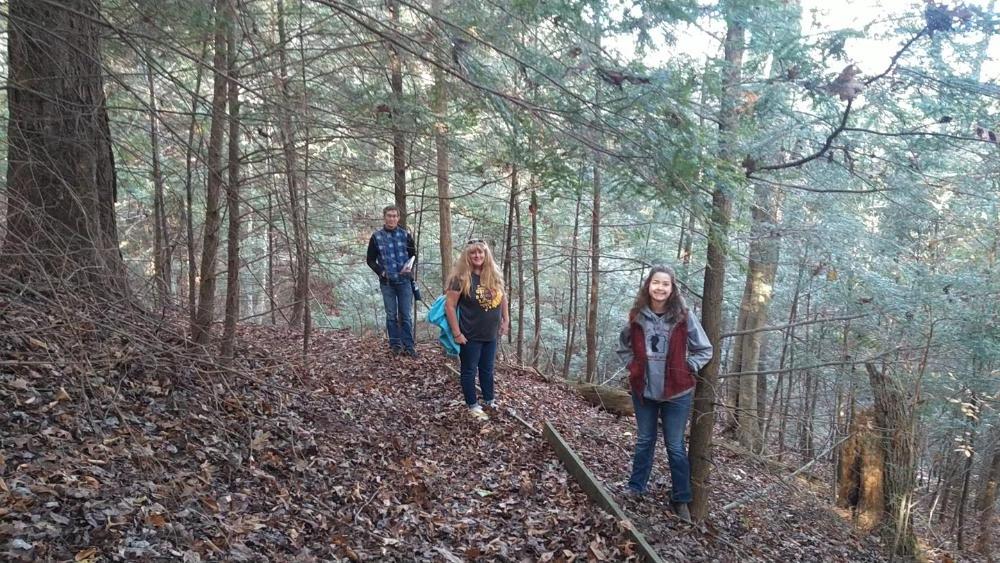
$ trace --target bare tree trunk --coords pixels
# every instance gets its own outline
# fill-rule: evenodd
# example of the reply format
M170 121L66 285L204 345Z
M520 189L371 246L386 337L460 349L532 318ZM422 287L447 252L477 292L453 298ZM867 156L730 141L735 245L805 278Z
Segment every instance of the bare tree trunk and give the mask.
M7 11L8 55L7 229L0 259L0 270L28 282L38 277L63 279L75 285L75 289L106 297L124 296L127 287L119 248L114 205L117 185L104 90L99 38L102 31L96 3L89 0L68 0L52 5L34 0L10 0Z
M523 354L524 342L524 318L525 298L524 251L524 241L520 210L520 201L517 201L514 209L515 215L515 227L517 234L517 261L518 283L518 306L516 351L518 363L523 365L525 363Z
M236 0L227 0L227 13L229 21L227 34L229 130L228 145L228 180L226 188L228 223L227 246L227 279L225 313L221 354L223 362L230 363L234 356L236 327L240 314L240 285L239 280L241 269L240 249L241 235L240 188L240 109L237 60L238 52L238 32Z
M188 312L190 325L194 327L197 309L198 275L195 239L193 223L193 174L195 149L194 144L194 139L198 121L197 117L201 87L205 65L199 63L192 98L191 118L185 150L185 207L186 241L188 272ZM206 59L209 41L207 36L202 43L201 53L198 62L200 63ZM199 135L199 151L203 141L203 135Z
M503 261L503 273L505 284L509 297L513 297L512 289L513 283L512 275L513 239L515 210L518 205L518 192L519 188L518 167L516 163L511 163L511 189L510 198L508 204L508 215L506 227L506 236ZM513 341L513 331L508 331L508 344ZM509 301L508 306L514 305Z
M980 412L980 401L974 392L969 403L969 410L967 416L967 423L969 427L967 433L964 468L962 473L963 481L959 502L956 510L957 514L956 520L957 524L957 547L960 551L965 549L964 540L964 535L966 508L969 493L972 468L975 456L976 433Z
M566 330L567 334L562 373L564 380L569 377L569 368L575 340L577 322L576 317L578 309L577 253L579 238L580 209L582 201L582 194L577 194L572 240L572 246L570 252L569 278L568 285L570 294L569 299Z
M400 225L406 228L407 220L407 205L405 141L401 120L403 113L403 93L402 60L397 48L390 41L388 45L391 95L391 109L394 191L395 204L400 210ZM386 4L389 11L392 29L398 29L400 20L400 7L397 0L387 0Z
M994 427L992 434L994 446L994 450L987 474L982 477L983 483L977 496L977 503L976 507L979 514L980 529L976 547L978 552L988 557L992 557L992 545L994 533L994 527L998 486L1000 482L1000 423Z
M539 352L541 336L540 284L539 282L540 274L538 248L538 234L537 221L539 208L536 189L537 183L536 178L533 174L531 197L529 211L531 217L532 265L534 304L534 321L532 345L531 360L530 364L537 369L539 361Z
M267 283L266 289L268 297L270 309L270 319L272 327L276 325L276 308L274 279L275 275L274 266L274 241L275 235L273 209L273 194L269 192L267 196L268 205L267 214Z
M728 435L737 435L739 424L738 414L740 401L740 377L729 377L722 383L725 399L723 408L719 412L724 432ZM743 339L749 335L743 334L737 334L734 338L729 359L729 373L741 373L743 369ZM748 283L744 289L744 293L741 299L741 306L737 318L735 332L741 332L745 330L749 311L748 305L750 297L748 293L750 289Z
M787 420L787 408L788 400L781 394L785 378L786 358L790 358L791 344L794 337L794 327L790 326L784 332L781 352L778 365L779 371L771 406L763 432L763 439L766 444L775 412L781 411L782 415L779 419L778 449L779 461L784 450L785 427ZM804 277L806 260L804 255L800 262L796 284L789 312L788 324L793 325L797 319L798 304ZM791 388L791 381L786 387Z
M598 348L597 327L599 299L600 259L600 224L601 214L600 210L602 185L601 184L601 168L602 162L599 153L596 153L593 171L593 181L590 246L589 250L590 258L589 293L588 299L586 333L587 352L586 369L586 381L591 384L595 381L597 373Z
M720 361L719 341L722 332L723 300L728 232L732 209L732 202L729 187L720 182L713 191L711 220L709 228L706 271L704 277L702 322L708 338L716 347L712 360L703 368L695 391L690 440L691 478L694 492L691 512L694 519L700 520L707 516L710 486L712 434L715 421L715 406ZM733 157L729 143L738 123L737 107L739 102L743 55L745 47L745 29L740 20L727 13L727 31L724 45L725 67L723 74L723 91L719 116L719 157L730 161Z
M302 291L301 298L303 305L303 359L308 361L308 354L310 347L313 326L312 321L310 300L311 294L311 245L309 233L309 199L310 165L310 131L308 117L309 110L306 59L304 42L305 32L303 25L303 11L304 1L299 0L299 37L301 85L302 89L300 115L305 122L304 133L302 184L302 258L300 262L300 270Z
M169 305L171 290L171 263L170 240L166 219L164 196L164 184L161 169L159 140L157 100L153 73L148 61L146 66L149 95L148 105L150 125L150 133L152 164L152 177L154 189L154 281L156 289L156 303L161 310ZM147 57L152 58L152 53L147 50Z
M436 173L438 193L439 228L439 244L441 259L441 273L442 287L445 287L450 274L453 250L450 200L449 159L446 117L448 108L448 96L447 85L444 73L440 65L446 64L444 46L440 44L436 50L438 65L434 66L433 109L435 118L434 131L436 154ZM431 12L436 18L443 15L442 0L431 0ZM444 38L439 36L438 40L444 44Z
M875 530L883 520L885 512L885 456L880 431L876 426L874 413L869 409L858 414L851 426L849 436L838 449L840 462L836 472L841 476L837 492L837 505L850 508L859 528L867 532Z
M756 419L757 423L757 431L760 441L759 449L762 453L767 447L766 441L763 440L763 434L767 411L767 392L768 388L766 375L758 375L756 378L756 407L758 415ZM767 353L767 335L762 335L760 339L758 365L763 368L768 365L770 359Z
M200 268L201 276L198 307L195 322L191 331L195 342L206 347L210 341L211 328L215 315L215 297L217 278L217 257L221 224L220 207L220 199L223 183L223 171L222 148L224 133L223 127L225 119L227 82L225 77L227 60L226 16L223 11L222 0L217 0L215 10L215 31L213 65L213 86L212 111L208 155L208 173L205 221L203 232L202 259Z
M289 197L289 209L291 217L295 255L294 263L290 269L294 277L292 312L289 321L289 325L297 328L302 326L305 307L306 294L308 290L306 276L306 243L302 220L302 207L300 201L300 193L298 159L292 116L292 102L289 90L289 81L287 57L287 38L285 12L283 0L278 0L276 5L277 9L279 42L278 46L279 68L279 75L275 77L280 95L280 124L281 140L285 163L285 173Z
M740 309L745 309L746 320L744 330L757 331L742 335L738 342L742 348L740 367L740 374L759 371L759 364L762 333L758 331L767 324L769 306L772 298L780 247L780 235L778 228L782 195L781 190L758 182L754 187L755 198L752 208L753 223L749 253L749 265L744 294L744 302ZM757 393L758 379L766 376L739 375L738 437L741 444L752 451L760 451L762 444L760 422L763 411L758 410Z
M878 370L873 363L865 363L875 398L875 414L877 427L883 432L882 442L886 453L886 493L887 521L892 543L892 555L906 560L917 558L918 553L916 538L913 531L911 507L915 478L915 462L913 451L915 429L911 402L904 397L901 386L883 371Z
M949 450L945 457L945 466L943 471L944 477L943 490L939 506L940 511L939 516L939 523L943 523L948 517L950 513L948 509L955 486L955 480L959 477L960 454L952 449L949 443Z

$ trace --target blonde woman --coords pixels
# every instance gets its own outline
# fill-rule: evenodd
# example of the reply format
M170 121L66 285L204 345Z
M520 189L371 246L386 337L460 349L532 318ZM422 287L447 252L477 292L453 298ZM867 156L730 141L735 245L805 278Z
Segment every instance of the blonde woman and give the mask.
M488 416L478 403L476 388L477 370L484 403L493 409L496 405L494 391L494 364L499 336L505 335L509 328L508 304L501 273L486 242L480 239L475 239L468 242L454 266L446 287L445 309L449 326L456 342L460 345L461 384L465 401L471 415L478 420L488 420Z

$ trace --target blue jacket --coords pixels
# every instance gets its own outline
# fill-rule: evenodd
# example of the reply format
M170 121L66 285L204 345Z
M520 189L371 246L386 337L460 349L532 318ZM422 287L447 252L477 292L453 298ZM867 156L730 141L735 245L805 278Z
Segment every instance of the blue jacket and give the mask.
M454 339L447 319L445 307L445 301L446 297L442 295L435 300L428 311L426 319L428 323L436 325L440 328L440 333L439 340L448 356L458 356L460 352L460 348ZM460 314L456 307L456 318Z

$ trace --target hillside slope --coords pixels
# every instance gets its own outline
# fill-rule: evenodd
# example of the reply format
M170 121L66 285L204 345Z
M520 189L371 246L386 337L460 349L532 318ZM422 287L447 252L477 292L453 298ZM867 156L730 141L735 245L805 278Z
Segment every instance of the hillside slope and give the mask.
M301 361L299 337L288 330L244 326L239 361L227 369L204 360L181 340L135 313L81 309L68 312L9 300L0 306L0 553L11 560L289 560L566 561L578 559L620 561L634 557L634 549L618 523L591 504L539 435L502 411L485 424L472 421L461 402L456 378L432 345L421 346L421 358L390 359L380 341L340 332L319 332L308 366ZM666 484L656 485L650 498L623 504L664 558L695 560L879 560L876 544L857 536L802 486L786 487L729 514L718 506L779 478L718 448L714 512L706 525L698 529L665 516ZM617 494L629 466L633 424L588 406L569 389L516 369L501 368L498 375L499 400L535 427L550 418L598 476ZM654 478L668 475L661 450Z

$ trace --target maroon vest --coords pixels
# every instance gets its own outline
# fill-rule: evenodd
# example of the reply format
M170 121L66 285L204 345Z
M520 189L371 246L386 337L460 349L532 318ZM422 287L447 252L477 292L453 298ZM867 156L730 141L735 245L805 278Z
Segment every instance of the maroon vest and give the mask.
M664 378L665 384L662 400L666 400L692 388L696 383L694 376L686 362L688 333L686 316L679 319L672 331L670 336ZM646 384L647 354L644 333L640 324L633 319L630 324L630 338L633 358L628 365L630 387L634 396L642 399Z

